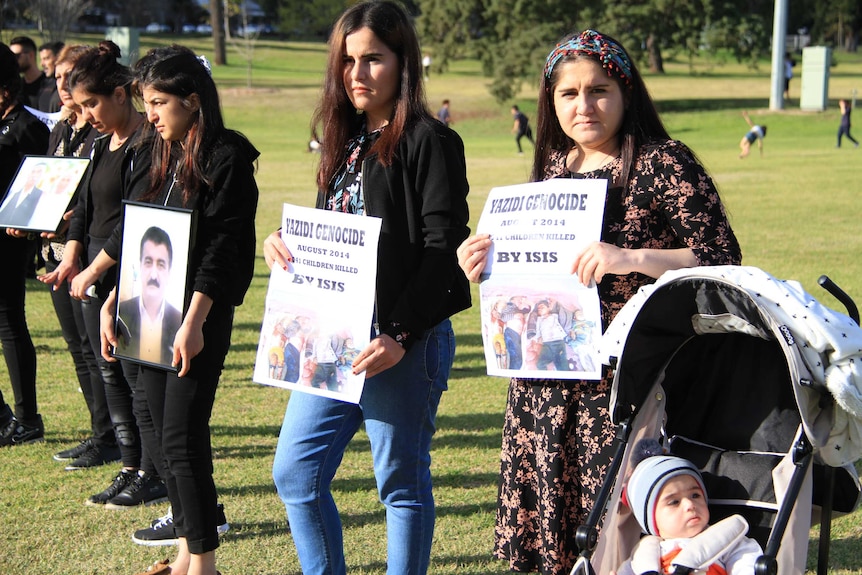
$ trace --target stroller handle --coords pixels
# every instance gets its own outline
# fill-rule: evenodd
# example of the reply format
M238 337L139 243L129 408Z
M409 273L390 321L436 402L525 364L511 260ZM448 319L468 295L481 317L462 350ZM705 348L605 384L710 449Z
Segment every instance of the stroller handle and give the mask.
M826 275L821 275L818 280L818 284L826 290L843 304L847 310L848 314L858 326L860 323L860 317L858 309L855 303L848 294Z

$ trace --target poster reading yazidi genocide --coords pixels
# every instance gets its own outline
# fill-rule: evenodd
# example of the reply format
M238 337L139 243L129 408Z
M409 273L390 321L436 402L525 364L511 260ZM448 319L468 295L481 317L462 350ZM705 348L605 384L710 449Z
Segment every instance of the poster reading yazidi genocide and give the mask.
M477 227L477 232L491 234L492 244L480 286L480 299L483 343L488 375L567 379L600 379L601 366L597 356L596 345L601 334L601 312L596 285L584 286L571 271L576 255L590 243L600 239L607 185L607 180L583 179L553 179L541 182L494 188L489 194Z
M281 235L294 260L285 270L275 265L271 272L253 378L255 382L329 397L352 403L359 403L365 378L365 373L353 374L351 367L353 360L370 342L377 269L377 250L381 222L379 218L346 214L284 204Z

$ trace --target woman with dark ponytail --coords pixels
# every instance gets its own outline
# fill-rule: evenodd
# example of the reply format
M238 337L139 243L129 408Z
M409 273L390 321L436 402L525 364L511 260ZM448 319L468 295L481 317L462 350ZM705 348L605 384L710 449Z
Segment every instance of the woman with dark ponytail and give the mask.
M252 279L256 244L254 226L258 196L254 173L258 152L245 137L224 127L217 89L211 77L207 62L183 46L153 48L135 66L135 90L143 99L150 133L156 132L150 149L149 178L134 199L148 203L196 210L197 219L188 266L186 300L182 323L173 342L173 363L178 372L145 365L140 368L138 386L143 389L155 429L153 434L143 429L145 446L155 442L152 452L162 451L165 467L165 478L180 550L173 563L156 563L147 573L170 573L174 575L216 575L215 550L218 546L218 515L209 424L219 379L230 344L234 307L241 304ZM117 345L114 327L116 292L111 293L102 309L102 355L110 359L110 347ZM117 232L101 256L116 261L121 247Z
M70 294L81 302L83 320L98 363L123 467L106 489L89 497L84 504L124 508L136 504L165 501L166 490L155 468L144 458L137 415L133 405L137 365L105 361L101 356L99 342L99 315L101 306L116 283L116 266L99 266L97 256L120 222L122 201L145 178L148 155L140 152L146 145L141 138L144 118L134 107L131 85L133 78L130 69L119 62L121 51L115 43L105 40L79 56L68 78L69 89L82 117L101 134L94 144L91 162L70 222L63 260L56 269L39 278L59 289L67 289L62 283L68 282Z

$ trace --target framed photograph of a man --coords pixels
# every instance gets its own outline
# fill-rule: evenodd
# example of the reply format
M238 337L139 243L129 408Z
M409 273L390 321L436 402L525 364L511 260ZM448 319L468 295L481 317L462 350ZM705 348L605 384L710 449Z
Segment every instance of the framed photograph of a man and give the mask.
M181 325L186 303L186 288L189 258L195 222L194 211L126 201L123 205L122 238L117 289L116 332L118 343L114 350L114 356L173 371L174 338Z
M56 232L63 220L63 215L67 212L90 162L90 158L43 156L28 155L24 157L13 180L0 204L0 227L13 228L25 231L42 232Z

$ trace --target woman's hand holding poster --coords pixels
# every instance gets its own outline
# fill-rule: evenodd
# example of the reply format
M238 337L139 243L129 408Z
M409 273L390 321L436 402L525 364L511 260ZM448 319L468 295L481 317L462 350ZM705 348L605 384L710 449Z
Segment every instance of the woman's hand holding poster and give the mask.
M583 179L554 179L541 182L495 188L490 191L476 233L489 233L493 241L480 286L480 301L484 348L489 375L566 379L599 379L601 367L596 355L595 344L601 335L601 315L597 287L582 285L571 270L576 255L591 242L600 240L607 185L607 180Z
M379 218L346 214L284 204L281 236L294 259L286 271L274 265L271 273L253 380L259 383L322 395L358 404L366 375L352 373L353 358L370 343L377 270L377 251L381 222Z

